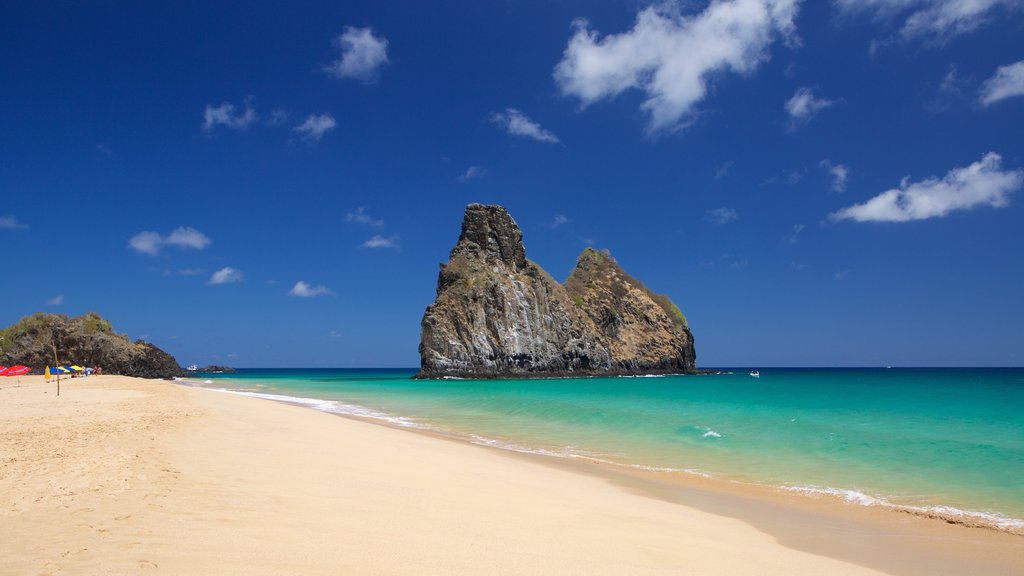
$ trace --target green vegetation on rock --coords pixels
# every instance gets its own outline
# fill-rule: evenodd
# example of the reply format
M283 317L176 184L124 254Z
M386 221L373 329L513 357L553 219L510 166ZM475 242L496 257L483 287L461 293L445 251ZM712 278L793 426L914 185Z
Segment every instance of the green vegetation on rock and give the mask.
M181 370L174 358L150 343L139 340L131 342L127 335L115 333L110 322L93 311L71 319L65 315L38 313L23 318L19 322L0 331L0 364L8 365L23 364L41 373L46 366L73 364L100 367L104 373L156 378L169 378L180 374Z

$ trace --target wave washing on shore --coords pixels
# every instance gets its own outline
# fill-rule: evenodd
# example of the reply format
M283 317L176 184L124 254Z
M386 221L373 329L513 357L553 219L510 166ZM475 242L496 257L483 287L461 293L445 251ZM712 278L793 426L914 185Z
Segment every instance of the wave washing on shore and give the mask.
M711 476L730 481L771 486L816 497L831 497L859 505L888 507L907 513L1024 534L1024 490L1018 480L1024 476L1024 417L1016 407L1024 406L1024 369L878 370L779 370L763 370L759 380L745 373L632 379L614 378L497 381L455 380L413 381L409 370L242 370L233 374L203 375L192 384L400 426L449 434L469 442L514 451L618 465L639 470Z

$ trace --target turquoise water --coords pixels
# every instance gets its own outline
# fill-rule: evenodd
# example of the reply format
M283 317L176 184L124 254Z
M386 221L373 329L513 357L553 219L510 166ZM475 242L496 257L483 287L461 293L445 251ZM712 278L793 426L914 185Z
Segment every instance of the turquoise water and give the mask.
M248 394L286 397L322 410L387 420L398 425L442 429L481 444L568 457L587 457L635 467L670 470L814 492L830 492L862 504L888 504L926 508L948 515L968 513L1005 528L1024 531L1024 369L764 369L757 380L744 371L722 375L494 381L450 380L410 380L413 370L247 370L223 375L201 375L191 380Z

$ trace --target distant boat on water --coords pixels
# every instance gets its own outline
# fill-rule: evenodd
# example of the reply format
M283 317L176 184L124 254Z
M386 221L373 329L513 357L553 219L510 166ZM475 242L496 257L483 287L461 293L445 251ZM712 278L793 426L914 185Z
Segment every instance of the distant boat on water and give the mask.
M192 364L187 367L187 370L191 372L195 372L198 371L198 367L196 364Z
M759 371L755 370L749 373L750 376L755 378L759 378L761 376L760 375Z

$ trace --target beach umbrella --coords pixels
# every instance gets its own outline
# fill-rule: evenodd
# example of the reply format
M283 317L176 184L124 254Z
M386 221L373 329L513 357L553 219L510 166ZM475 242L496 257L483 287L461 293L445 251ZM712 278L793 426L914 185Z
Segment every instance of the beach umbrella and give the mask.
M2 372L0 372L0 376L12 377L19 376L18 382L18 386L20 386L20 376L26 374L32 370L28 367L23 365L16 365L6 369Z
M32 370L28 367L23 365L17 365L6 369L4 372L0 373L0 375L7 376L20 376L26 374Z
M80 366L74 365L70 366L70 367L73 371L80 372L84 371L84 368Z
M51 372L49 367L48 364L45 368L44 377L45 375L45 380L48 381L51 379Z
M71 372L70 368L66 366L59 366L61 367L56 367L55 366L54 371L62 374L67 374Z

